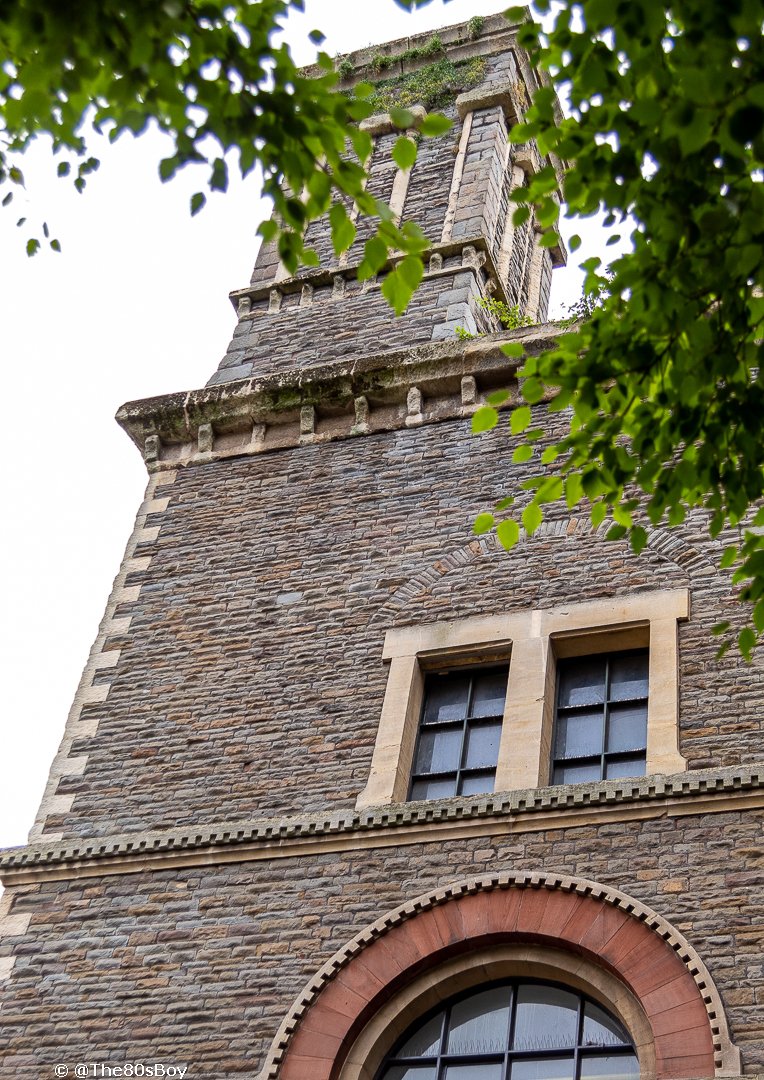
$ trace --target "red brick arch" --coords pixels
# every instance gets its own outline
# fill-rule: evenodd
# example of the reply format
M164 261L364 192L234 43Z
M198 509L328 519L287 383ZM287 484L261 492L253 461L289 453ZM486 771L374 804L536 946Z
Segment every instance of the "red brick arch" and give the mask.
M300 995L277 1035L260 1078L284 1080L335 1080L346 1055L361 1030L390 996L424 970L433 969L458 953L511 942L535 943L568 951L591 960L617 977L639 1003L649 1024L654 1044L657 1080L722 1076L740 1073L739 1056L730 1041L718 993L697 954L669 924L647 908L622 893L585 880L541 874L510 874L460 883L408 903L372 925L330 960Z

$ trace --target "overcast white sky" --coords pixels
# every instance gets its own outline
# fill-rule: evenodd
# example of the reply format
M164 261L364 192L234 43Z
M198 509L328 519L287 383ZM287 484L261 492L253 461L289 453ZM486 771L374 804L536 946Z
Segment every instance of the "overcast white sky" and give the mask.
M190 219L188 197L202 186L202 174L184 175L163 186L157 178L157 161L164 155L157 136L96 148L103 163L82 197L54 177L50 154L42 145L26 159L29 218L45 216L64 247L61 255L45 253L28 260L22 248L26 233L14 227L20 205L0 211L0 341L4 382L0 466L3 500L0 563L2 607L0 622L0 847L26 842L84 663L93 640L145 486L146 472L137 450L112 419L117 407L127 400L201 387L216 368L236 324L227 292L248 283L257 247L255 229L267 212L253 177L210 199L203 213ZM436 0L415 14L406 14L390 0L308 0L305 17L291 17L287 35L300 62L313 58L306 34L317 25L328 36L324 48L334 54L502 10L499 0ZM554 307L576 300L582 285L575 265L596 250L586 243L566 271L557 271Z

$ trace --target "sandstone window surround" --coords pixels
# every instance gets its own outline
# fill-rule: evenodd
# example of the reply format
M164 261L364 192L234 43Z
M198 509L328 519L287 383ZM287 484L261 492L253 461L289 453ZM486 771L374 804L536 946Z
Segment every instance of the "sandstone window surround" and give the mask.
M481 663L509 663L509 674L494 791L532 789L550 783L557 659L649 648L649 694L647 724L646 775L683 772L687 765L678 748L678 622L689 618L689 593L687 589L649 591L592 601L393 629L387 632L382 653L390 668L368 783L358 797L356 808L406 802L422 706L426 672Z

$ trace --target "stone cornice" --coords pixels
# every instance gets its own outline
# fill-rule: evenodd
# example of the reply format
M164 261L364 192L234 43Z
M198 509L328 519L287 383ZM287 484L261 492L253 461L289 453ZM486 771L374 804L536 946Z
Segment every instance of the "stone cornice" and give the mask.
M520 341L529 356L550 348L561 329L553 323L467 341L450 340L299 369L123 404L116 418L144 455L150 470L214 461L225 458L408 427L471 415L493 389L516 386L517 360L509 360L500 349L507 341Z
M331 814L225 823L27 845L0 852L0 875L5 886L50 880L122 874L177 867L269 860L342 851L466 839L476 836L496 836L622 821L698 815L764 807L764 763L750 766L700 770L667 776L657 775L639 779L552 787L420 803L399 804Z

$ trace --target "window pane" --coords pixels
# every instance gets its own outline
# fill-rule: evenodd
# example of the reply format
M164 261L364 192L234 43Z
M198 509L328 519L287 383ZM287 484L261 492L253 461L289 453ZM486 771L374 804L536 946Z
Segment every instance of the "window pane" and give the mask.
M427 780L418 780L414 782L410 797L412 801L452 797L456 794L456 777L449 779Z
M581 1080L587 1080L587 1078L597 1078L597 1080L632 1080L639 1075L639 1066L635 1054L595 1056L582 1056L580 1072Z
M641 697L646 697L648 693L648 653L643 653L635 656L616 656L611 658L611 674L610 697L613 701L626 700Z
M641 777L645 775L646 765L646 760L644 754L643 756L630 758L626 760L608 762L606 766L606 779L629 778Z
M583 1039L582 1045L586 1047L599 1047L626 1046L630 1045L628 1037L620 1024L603 1010L592 1003L585 1003Z
M580 658L559 664L559 694L558 703L561 708L575 706L603 703L605 699L605 680L606 662L604 657Z
M513 1062L511 1068L511 1080L572 1080L574 1072L572 1056L562 1058L521 1060Z
M513 1050L531 1050L574 1049L576 1045L578 1025L578 1000L577 996L554 987L529 985L518 987Z
M394 1066L389 1067L383 1075L382 1080L436 1080L436 1067L432 1065L428 1066Z
M503 1066L499 1063L480 1063L477 1064L450 1066L445 1070L445 1080L502 1080Z
M469 688L469 677L465 675L449 675L445 676L431 676L426 680L425 695L426 702L423 717L423 723L428 723L463 718L466 714L468 704Z
M491 768L496 766L498 759L499 744L501 733L501 723L496 724L483 724L469 727L467 738L466 768L475 768L487 766Z
M595 764L561 766L559 765L554 768L553 784L570 784L597 781L602 779L601 766L600 761Z
M466 795L490 793L494 791L495 770L488 772L482 772L474 775L462 777L460 794Z
M608 743L608 752L621 752L644 749L646 745L647 729L647 703L640 705L620 705L611 707L609 718Z
M402 1047L396 1052L395 1057L399 1058L436 1056L440 1049L443 1019L444 1013L441 1011L410 1037Z
M503 716L508 676L508 670L505 668L500 670L480 674L476 674L473 692L472 710L471 715L475 717L494 716Z
M423 731L420 738L415 769L415 773L422 773L456 771L459 766L462 743L462 727L454 729L431 731Z
M604 714L603 710L587 711L583 713L558 716L555 744L555 757L561 759L601 755L603 738Z
M507 1047L511 990L507 987L499 987L472 996L454 1005L451 1011L447 1049L448 1054L480 1054L505 1051Z

